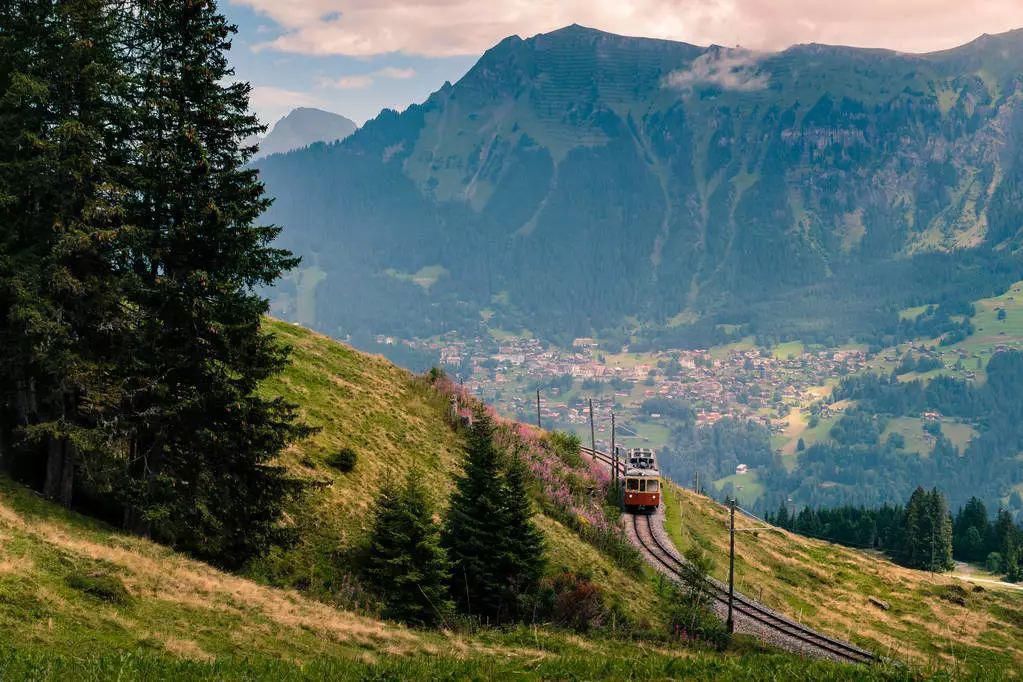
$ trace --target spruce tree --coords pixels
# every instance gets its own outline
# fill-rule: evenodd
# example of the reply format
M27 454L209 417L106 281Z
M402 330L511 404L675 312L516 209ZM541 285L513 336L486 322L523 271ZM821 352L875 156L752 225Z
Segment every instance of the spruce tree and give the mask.
M125 420L129 444L122 495L127 525L222 565L237 566L275 541L283 503L297 487L273 461L288 442L304 433L290 405L262 397L257 390L263 380L283 370L289 355L261 325L269 303L257 292L299 261L271 244L280 230L256 222L269 204L255 170L245 165L254 150L241 142L263 128L248 110L249 84L235 82L226 57L234 31L211 0L135 0L132 58L137 67L134 82L135 145L130 216L137 228L132 246L130 305L136 316L136 339L121 368L129 393Z
M4 4L0 18L0 221L5 225L0 242L0 345L5 349L0 364L0 421L0 454L9 460L11 439L17 438L22 456L21 471L29 480L40 474L43 493L70 506L82 458L98 459L110 454L112 435L108 426L122 396L112 371L120 361L130 331L123 305L123 254L127 232L120 207L125 193L122 187L127 118L124 96L125 81L119 50L124 17L109 0L42 1ZM86 470L96 473L105 467L92 460Z
M524 465L514 456L498 452L493 441L494 425L483 407L474 412L465 467L453 493L443 539L452 561L452 594L462 610L473 615L499 622L516 618L521 597L535 589L542 575L544 560L542 537L531 521L532 512Z
M990 534L990 524L985 505L976 497L971 497L965 506L959 511L953 524L954 548L957 557L967 561L983 561L988 553L987 539Z
M933 571L945 571L950 570L954 567L953 552L953 534L952 519L944 495L935 488L929 494L929 505L930 519L933 536L933 545L930 551L929 569Z
M913 568L927 568L930 557L930 522L928 506L928 495L922 487L918 487L912 494L906 506L903 530L903 539L900 550L895 556L903 565Z
M502 490L504 501L502 505L503 517L501 531L502 540L497 547L497 572L504 595L502 599L504 611L498 616L518 617L521 597L535 592L543 573L545 561L544 554L544 544L542 535L532 522L532 504L527 485L527 475L524 463L515 454L510 454Z
M417 472L410 472L403 487L397 489L385 488L377 502L377 513L373 530L368 562L369 578L381 594L386 606L385 613L387 617L415 624L432 624L443 620L453 607L449 594L450 568L445 551L440 544L440 530L433 520L433 511Z
M483 407L478 407L474 412L463 473L456 482L456 488L452 495L443 536L443 541L452 564L452 595L461 610L471 615L497 619L504 609L504 585L494 558L503 537L504 511L501 506L504 500L500 458L493 442L494 425Z

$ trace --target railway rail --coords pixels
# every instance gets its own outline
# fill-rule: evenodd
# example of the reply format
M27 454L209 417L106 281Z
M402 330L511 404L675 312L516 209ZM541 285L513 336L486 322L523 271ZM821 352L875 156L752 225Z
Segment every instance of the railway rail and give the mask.
M752 633L785 648L845 662L867 664L880 661L876 655L852 644L820 633L765 606L737 592L733 592L733 610L739 623ZM656 535L651 515L632 515L632 521L635 540L648 561L675 580L682 580L684 561ZM726 608L729 600L727 587L713 578L707 578L707 587L720 612ZM606 453L582 447L582 452L608 465L613 466L613 458Z

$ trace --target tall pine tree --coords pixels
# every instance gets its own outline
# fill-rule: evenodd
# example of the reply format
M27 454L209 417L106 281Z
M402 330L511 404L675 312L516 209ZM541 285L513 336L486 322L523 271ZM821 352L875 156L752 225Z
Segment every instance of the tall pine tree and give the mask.
M130 331L123 306L122 265L127 231L122 210L127 118L124 75L118 46L125 17L110 0L40 0L3 4L0 36L0 219L4 227L0 242L0 344L5 351L0 362L0 453L25 478L41 483L44 494L70 506L82 457L98 460L111 454L114 433L108 427L122 397L114 373ZM90 461L89 472L102 471L99 461ZM11 445L16 438L20 457L15 462Z
M953 552L953 525L947 502L943 494L935 488L929 494L928 504L931 522L932 536L931 540L932 544L929 560L929 571L948 571L954 567Z
M517 618L520 598L535 588L543 569L543 545L541 536L530 520L532 513L522 465L514 458L508 458L498 451L493 441L494 425L485 408L479 407L474 412L465 467L452 496L444 538L452 564L452 593L460 609L472 615L499 622Z
M271 244L280 230L257 222L269 204L255 170L245 165L254 150L241 141L263 129L248 109L249 84L235 82L226 57L234 31L211 0L135 0L135 30L129 42L137 69L134 85L136 158L132 176L131 220L138 228L132 248L131 307L135 313L136 341L122 364L128 392L126 421L129 446L123 489L127 525L222 565L237 566L275 541L282 505L296 485L273 460L289 441L303 434L291 405L259 395L259 383L282 370L289 355L261 325L269 304L257 292L299 261Z
M902 548L894 557L903 565L924 570L943 571L951 569L954 564L952 557L952 520L944 497L936 488L929 492L919 486L911 496L905 511Z
M452 563L452 594L461 611L477 616L496 619L504 609L502 582L494 560L494 555L503 536L502 521L502 476L500 458L493 442L494 427L490 416L480 406L474 412L463 473L459 478L451 498L443 540Z
M534 593L542 577L545 562L543 536L532 522L532 504L527 485L527 474L525 466L521 459L510 452L503 488L503 540L497 548L496 571L505 594L503 601L510 617L520 617L518 609L521 604L521 597Z
M386 607L385 616L415 624L432 624L443 620L453 607L449 594L450 568L445 551L440 544L440 530L433 520L433 511L417 472L410 472L403 486L397 489L387 488L382 492L377 504L377 513L373 529L368 563L369 577L383 597Z

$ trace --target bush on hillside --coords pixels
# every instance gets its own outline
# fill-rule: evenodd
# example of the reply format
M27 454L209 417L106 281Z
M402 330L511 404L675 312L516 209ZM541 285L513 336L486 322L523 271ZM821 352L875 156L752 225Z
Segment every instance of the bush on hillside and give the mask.
M327 463L334 468L344 473L348 473L354 470L358 460L357 453L349 447L345 447L327 459Z
M130 595L119 578L100 572L83 573L77 572L70 575L66 578L67 586L105 602L121 605L127 604L130 600Z
M699 545L695 545L685 552L686 561L682 567L681 584L669 583L661 583L661 590L666 592L664 602L667 606L667 613L672 635L680 639L704 642L718 648L724 648L729 640L729 634L725 626L712 609L713 599L708 577L712 567L712 559Z
M535 611L537 619L547 620L559 626L569 628L577 632L584 633L605 624L609 610L605 602L603 591L587 576L576 574L566 569L556 575L544 578L537 593Z

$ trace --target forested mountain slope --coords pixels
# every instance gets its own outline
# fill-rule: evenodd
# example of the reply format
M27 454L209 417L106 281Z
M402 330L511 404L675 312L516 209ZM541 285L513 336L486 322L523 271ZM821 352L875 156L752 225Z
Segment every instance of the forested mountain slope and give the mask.
M278 307L331 334L367 331L414 335L475 326L482 311L492 325L529 328L557 339L618 326L628 317L685 339L714 333L713 321L751 323L749 331L842 338L888 324L898 306L918 298L932 301L996 290L1017 273L1023 167L1018 140L1023 130L1023 31L983 37L956 49L926 55L804 44L774 54L625 37L573 26L524 40L511 36L487 52L465 77L400 114L387 110L347 140L265 160L259 167L275 202L269 217L284 226L283 243L305 257L306 271L279 289Z

